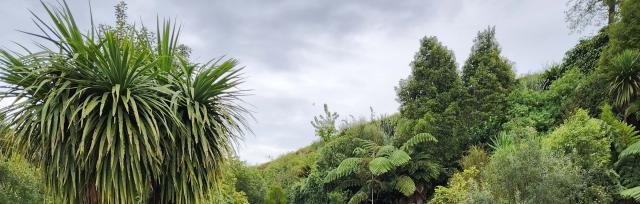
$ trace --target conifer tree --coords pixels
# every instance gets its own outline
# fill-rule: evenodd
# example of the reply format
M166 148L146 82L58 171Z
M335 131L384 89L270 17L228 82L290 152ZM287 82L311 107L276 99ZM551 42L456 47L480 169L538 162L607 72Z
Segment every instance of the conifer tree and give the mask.
M415 54L414 59L411 63L411 74L407 79L401 80L399 85L396 89L398 95L398 99L401 104L401 113L406 117L412 119L418 119L430 112L442 112L456 96L460 89L461 85L459 76L456 70L456 65L455 58L452 51L448 49L439 42L436 37L424 37L420 42L420 50Z
M501 50L495 36L495 27L490 27L485 30L479 32L472 47L471 54L464 64L463 69L462 81L466 90L467 97L465 103L467 118L469 134L472 138L472 143L482 142L486 142L498 133L501 124L505 121L506 101L507 96L510 90L515 83L515 74L509 61L500 55Z

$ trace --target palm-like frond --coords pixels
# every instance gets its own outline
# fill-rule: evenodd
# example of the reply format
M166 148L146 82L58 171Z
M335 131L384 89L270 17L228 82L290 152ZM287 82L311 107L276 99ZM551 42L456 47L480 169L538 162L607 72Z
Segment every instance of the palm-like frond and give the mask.
M623 197L627 198L631 198L638 202L640 202L640 186L639 186L637 187L636 187L624 190L620 192L620 195Z
M511 138L508 134L504 133L500 133L500 134L493 138L491 138L491 144L488 145L493 149L496 150L500 148L503 148L512 144L513 142Z
M610 64L607 70L610 87L610 91L614 98L616 105L623 106L629 103L632 99L636 97L640 88L640 51L636 50L626 50L612 59Z

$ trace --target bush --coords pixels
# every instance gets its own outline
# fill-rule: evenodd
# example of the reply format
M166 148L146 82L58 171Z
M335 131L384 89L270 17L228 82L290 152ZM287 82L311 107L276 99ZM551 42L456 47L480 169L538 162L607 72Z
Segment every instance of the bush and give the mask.
M8 158L0 156L0 199L1 203L15 204L24 203L46 203L50 202L46 196L43 188L42 177L39 170L28 163L22 158L15 156Z
M533 137L522 140L518 143L498 149L491 157L491 160L482 173L483 179L483 186L487 192L481 191L474 193L474 198L486 201L491 199L495 202L520 203L574 203L579 200L582 195L584 181L579 167L571 162L568 158L546 153L540 148L540 144L537 138Z
M448 187L440 186L436 187L434 196L429 203L434 204L462 203L470 202L471 194L479 189L479 179L480 173L479 169L474 166L466 169L462 172L454 173L452 177L449 179L449 183Z
M588 189L585 195L584 199L598 202L611 202L618 189L618 181L617 174L612 170L611 155L611 141L607 125L603 121L589 117L588 113L584 110L578 109L574 115L569 118L565 123L553 131L543 142L543 146L546 151L553 154L565 155L573 162L577 165L582 168L588 178Z

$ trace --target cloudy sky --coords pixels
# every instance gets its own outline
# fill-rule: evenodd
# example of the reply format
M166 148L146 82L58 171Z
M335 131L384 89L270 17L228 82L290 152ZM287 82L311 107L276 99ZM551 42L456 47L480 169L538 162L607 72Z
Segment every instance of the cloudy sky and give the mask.
M192 59L199 62L222 56L237 58L245 68L246 80L244 87L251 90L251 96L246 97L255 118L251 125L255 135L247 135L238 148L240 157L252 164L260 163L309 144L317 138L309 122L314 115L321 114L323 102L342 116L368 116L371 106L377 114L390 114L398 111L394 88L400 79L406 77L410 71L409 64L423 36L435 36L456 54L458 63L462 64L469 53L473 38L479 30L495 25L498 39L502 47L503 55L514 62L518 75L540 71L548 65L561 60L564 53L582 37L590 33L570 34L564 21L565 0L416 0L398 1L366 0L354 1L332 0L321 1L293 0L264 1L260 0L225 1L169 0L127 0L129 19L155 29L156 17L175 19L182 27L181 42L193 48ZM14 49L13 41L29 44L33 39L15 30L36 31L28 11L32 10L37 14L44 14L38 0L0 0L0 12L2 19L0 29L0 47ZM113 10L116 0L91 0L95 23L114 24ZM89 24L89 0L67 0L77 19L86 29ZM55 4L55 0L43 0Z

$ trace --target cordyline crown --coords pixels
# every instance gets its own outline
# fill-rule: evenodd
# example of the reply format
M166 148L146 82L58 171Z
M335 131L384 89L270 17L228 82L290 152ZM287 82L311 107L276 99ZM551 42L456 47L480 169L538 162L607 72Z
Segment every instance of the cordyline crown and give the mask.
M93 24L87 33L81 32L67 4L63 2L57 7L42 4L50 21L34 14L34 21L40 32L27 34L37 37L54 46L37 45L39 50L34 52L23 46L25 54L0 49L0 79L5 83L1 93L3 98L15 101L2 110L15 133L10 136L11 146L37 164L44 171L48 188L60 203L201 203L207 201L220 172L220 166L233 150L233 144L246 132L245 117L249 114L240 104L245 91L237 89L242 80L236 60L215 60L202 64L190 63L177 49L179 31L168 21L158 25L155 40L147 35L141 39L135 30L98 29Z

